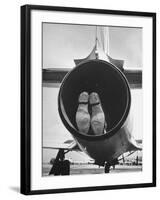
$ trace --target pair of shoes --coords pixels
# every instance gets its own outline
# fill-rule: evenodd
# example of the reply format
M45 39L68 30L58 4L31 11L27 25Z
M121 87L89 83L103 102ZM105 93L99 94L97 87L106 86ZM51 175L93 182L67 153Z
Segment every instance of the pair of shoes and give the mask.
M105 117L100 100L99 96L97 93L93 92L89 95L87 92L83 92L79 95L78 104L79 102L78 108L76 114L76 122L80 133L87 134L91 126L92 131L94 135L101 135L104 133L105 121ZM91 108L91 116L89 113L88 108L88 104L90 104Z

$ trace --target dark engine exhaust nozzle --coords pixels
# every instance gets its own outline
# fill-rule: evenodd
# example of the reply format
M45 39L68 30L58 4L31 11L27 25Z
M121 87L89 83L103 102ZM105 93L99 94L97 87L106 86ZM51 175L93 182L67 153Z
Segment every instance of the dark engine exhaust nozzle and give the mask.
M84 134L79 133L77 127L75 119L75 115L77 110L78 104L78 97L81 92L85 91L89 93L94 92L98 93L100 97L103 109L108 126L106 135L109 137L115 133L124 123L129 113L130 108L131 100L130 90L128 82L124 74L117 68L113 65L105 61L99 60L91 60L81 63L70 71L64 78L60 88L58 99L58 103L59 113L62 120L67 129L74 135L80 137L90 137L90 139L94 139L96 137L100 138L105 136L104 135L100 136L82 135Z

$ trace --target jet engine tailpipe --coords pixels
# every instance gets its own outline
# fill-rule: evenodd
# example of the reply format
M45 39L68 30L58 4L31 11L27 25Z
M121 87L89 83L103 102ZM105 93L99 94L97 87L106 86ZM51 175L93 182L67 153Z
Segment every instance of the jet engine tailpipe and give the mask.
M131 101L131 97L129 85L127 80L124 74L117 68L113 65L105 61L94 59L96 60L92 60L86 61L81 63L70 71L64 78L60 88L58 99L58 103L59 113L62 120L65 126L71 133L75 138L80 138L89 140L102 139L105 137L110 137L116 133L124 124L128 116L130 109ZM77 126L75 116L77 110L78 104L78 98L80 94L85 91L89 93L95 92L99 95L107 124L107 128L106 133L102 135L96 136L91 133L87 134L83 134L79 132Z

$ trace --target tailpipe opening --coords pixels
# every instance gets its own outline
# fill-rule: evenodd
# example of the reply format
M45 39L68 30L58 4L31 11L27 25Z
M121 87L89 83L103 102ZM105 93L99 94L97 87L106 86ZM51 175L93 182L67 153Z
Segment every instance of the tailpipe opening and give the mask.
M128 82L124 74L117 68L113 65L105 61L99 60L92 60L81 63L69 72L64 78L60 88L58 99L58 103L59 113L62 120L66 128L74 135L79 137L83 137L93 139L97 137L101 138L105 137L109 137L115 133L124 123L129 113L130 108L131 100L130 90ZM80 94L85 91L89 94L93 93L97 93L99 96L105 117L107 125L105 133L99 136L92 134L92 130L91 127L87 135L79 132L76 121L76 114L78 106L78 99Z

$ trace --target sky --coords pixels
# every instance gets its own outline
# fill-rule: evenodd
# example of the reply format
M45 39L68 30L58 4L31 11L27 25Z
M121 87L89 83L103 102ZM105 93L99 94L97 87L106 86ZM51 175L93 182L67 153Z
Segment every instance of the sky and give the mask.
M142 68L142 29L138 28L130 28L110 27L107 30L107 40L101 33L101 28L98 28L97 31L95 26L66 25L62 24L49 24L43 23L43 68L73 68L75 65L73 60L87 57L92 50L95 42L96 33L100 42L108 40L107 47L109 55L114 58L119 59L124 59L124 68ZM59 144L61 144L65 141L72 138L71 134L67 130L64 126L59 116L58 111L58 107L57 100L58 96L59 88L49 88L43 87L43 145L52 146ZM143 133L142 116L142 89L131 89L132 101L132 106L131 110L133 117L133 136L137 139L143 139L142 131ZM58 151L48 150L44 150L43 162L48 162L52 156L56 154ZM88 157L80 154L71 153L69 156L74 158L74 160L83 160L88 159Z
M73 60L76 59L83 58L89 55L93 48L95 43L96 33L97 33L99 41L101 35L100 33L102 28L98 27L96 32L96 26L72 25L44 23L43 26L43 68L56 68L60 67L65 68L70 68L75 66ZM124 68L142 68L142 28L133 28L107 27L103 29L109 29L104 39L109 38L109 55L114 58L119 59L124 59Z

